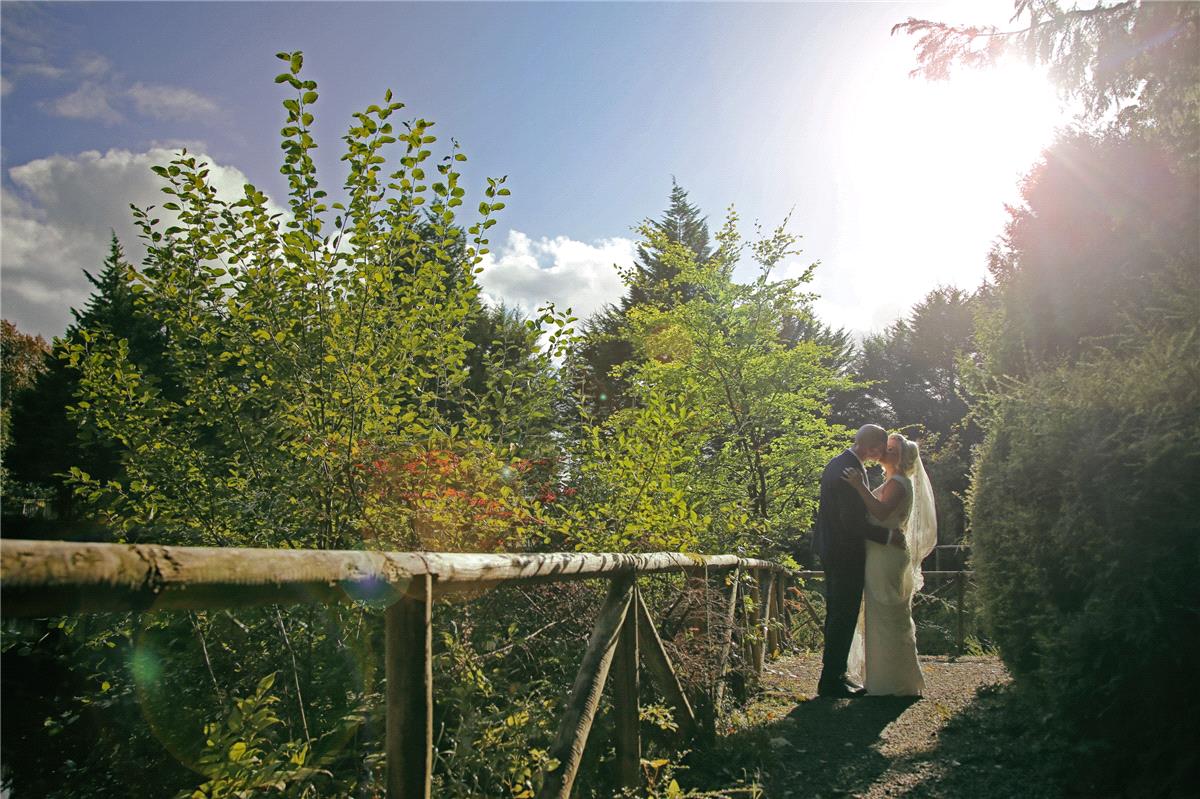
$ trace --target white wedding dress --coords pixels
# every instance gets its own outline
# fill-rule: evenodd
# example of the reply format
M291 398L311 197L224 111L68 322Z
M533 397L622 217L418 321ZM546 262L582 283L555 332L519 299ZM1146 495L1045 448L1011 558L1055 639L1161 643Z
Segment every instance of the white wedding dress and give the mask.
M887 519L878 520L869 515L869 521L876 526L905 531L907 540L905 548L867 541L863 604L848 660L848 676L866 687L868 695L921 696L925 683L917 655L914 624L911 612L913 595L919 587L921 555L912 551L912 547L921 545L908 534L912 513L914 491L911 478L896 474L891 479L901 483L905 497Z

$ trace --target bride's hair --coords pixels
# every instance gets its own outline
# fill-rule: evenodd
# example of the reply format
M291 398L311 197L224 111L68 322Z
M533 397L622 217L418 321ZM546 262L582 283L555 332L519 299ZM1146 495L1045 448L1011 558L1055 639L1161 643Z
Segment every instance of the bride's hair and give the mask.
M915 467L919 456L919 448L916 442L908 439L904 436L900 434L894 434L900 440L900 454L898 467L901 474L910 475Z

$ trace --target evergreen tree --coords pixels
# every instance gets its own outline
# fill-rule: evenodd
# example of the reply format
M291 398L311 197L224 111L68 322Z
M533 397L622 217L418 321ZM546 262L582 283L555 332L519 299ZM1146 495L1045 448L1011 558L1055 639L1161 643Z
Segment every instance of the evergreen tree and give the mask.
M708 225L697 206L689 202L687 191L673 179L668 208L660 220L647 220L646 225L656 234L638 245L636 262L624 277L628 288L620 303L607 306L592 317L584 326L584 340L577 364L583 371L582 379L585 409L601 419L628 405L629 388L620 368L635 357L628 326L628 315L635 307L652 306L668 309L693 298L697 290L695 286L679 278L679 267L655 241L684 245L693 255L697 264L704 264L712 258Z
M164 383L161 336L152 321L137 311L130 285L130 266L114 233L108 254L98 275L84 272L94 289L82 311L72 309L73 320L62 339L44 354L43 368L36 381L13 397L13 438L9 464L18 479L54 490L54 515L64 518L75 517L72 493L60 477L74 465L101 480L115 479L121 471L115 446L97 439L93 431L68 418L67 408L74 403L79 384L79 373L62 357L71 345L103 332L128 341L130 359L141 367L149 380Z

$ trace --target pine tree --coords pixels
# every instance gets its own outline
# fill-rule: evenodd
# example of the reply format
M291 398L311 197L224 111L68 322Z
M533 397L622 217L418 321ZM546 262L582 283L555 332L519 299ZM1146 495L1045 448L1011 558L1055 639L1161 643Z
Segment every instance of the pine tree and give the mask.
M637 249L638 257L627 280L628 292L616 305L611 304L595 314L584 326L584 339L579 365L583 372L582 379L585 409L601 419L628 404L628 387L618 368L633 358L627 327L627 316L633 308L649 305L670 308L691 298L696 288L678 280L678 269L661 249L643 242ZM646 224L672 244L682 244L690 250L697 264L707 263L712 256L707 220L696 205L689 202L687 191L673 179L668 208L660 220L648 220Z
M68 418L67 408L74 403L80 376L61 356L71 344L102 331L130 341L130 358L138 363L150 379L164 383L161 335L150 319L138 312L131 289L129 267L117 237L113 234L109 253L98 275L84 272L94 289L82 311L72 309L73 320L64 335L44 357L44 368L37 381L13 398L12 445L6 460L16 479L52 488L56 494L55 515L64 518L74 517L72 493L59 476L75 465L101 480L117 479L121 465L113 446L96 440L90 431Z

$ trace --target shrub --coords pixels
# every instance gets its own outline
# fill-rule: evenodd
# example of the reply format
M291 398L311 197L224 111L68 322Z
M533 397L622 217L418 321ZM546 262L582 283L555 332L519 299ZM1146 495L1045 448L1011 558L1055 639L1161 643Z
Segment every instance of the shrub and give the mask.
M1045 372L1002 396L976 466L971 502L975 560L988 623L1009 669L1071 739L1101 785L1123 784L1135 793L1179 789L1200 764L1194 745L1194 723L1200 704L1190 686L1198 657L1196 568L1200 560L1200 367L1194 322L1178 324L1173 332L1148 335L1124 353L1103 352L1076 365Z

